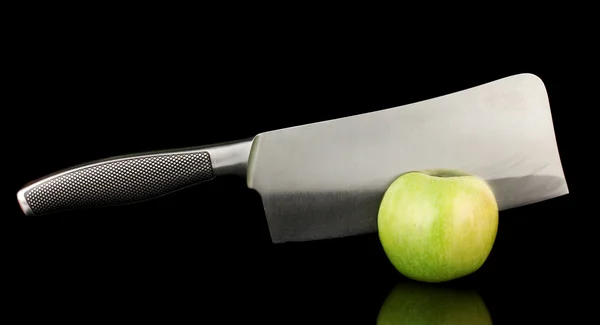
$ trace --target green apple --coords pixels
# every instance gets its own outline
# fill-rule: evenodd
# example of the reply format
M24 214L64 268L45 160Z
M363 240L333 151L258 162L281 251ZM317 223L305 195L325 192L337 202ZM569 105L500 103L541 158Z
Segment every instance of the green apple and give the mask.
M492 325L491 316L481 296L475 291L464 291L437 287L436 285L412 282L399 284L392 290L383 303L377 318L377 325L393 325L397 324L426 325Z
M446 170L430 170L405 173L393 181L383 196L378 215L378 227L379 237L384 250L390 261L398 271L408 278L425 282L444 282L468 275L478 270L487 259L495 240L498 227L498 206L493 191L485 181L479 177L458 171Z

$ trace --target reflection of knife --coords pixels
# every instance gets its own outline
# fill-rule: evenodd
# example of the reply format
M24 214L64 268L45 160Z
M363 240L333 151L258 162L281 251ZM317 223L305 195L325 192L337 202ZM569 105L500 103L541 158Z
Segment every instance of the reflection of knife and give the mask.
M111 158L79 166L47 176L27 185L17 193L18 201L25 214L33 216L66 210L130 203L152 198L226 174L235 174L246 177L248 186L261 194L273 242L301 241L354 235L376 231L376 220L379 202L388 185L398 176L407 171L439 168L460 170L485 178L494 190L501 210L536 202L566 194L568 190L557 149L547 94L542 81L532 74L519 74L455 93L403 106L359 115L262 133L252 139L227 144Z

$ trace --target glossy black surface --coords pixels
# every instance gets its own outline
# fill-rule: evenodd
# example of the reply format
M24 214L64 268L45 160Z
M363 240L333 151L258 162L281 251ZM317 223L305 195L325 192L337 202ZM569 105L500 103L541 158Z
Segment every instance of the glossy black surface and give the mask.
M453 92L517 73L530 72L542 77L549 93L559 149L571 195L501 213L497 240L488 261L476 274L438 287L475 291L484 302L494 324L531 324L562 320L575 323L584 318L594 292L593 269L588 264L597 256L591 234L597 211L582 209L585 174L577 157L587 145L576 131L582 107L577 100L582 92L573 61L568 66L559 58L543 60L525 50L492 59L479 52L457 60L437 56L433 59L394 52L385 61L351 56L352 48L336 48L310 53L299 52L292 40L274 50L224 49L203 42L193 49L172 44L171 51L153 51L154 40L148 39L137 44L107 42L102 46L82 40L76 53L71 43L47 40L42 59L29 61L19 108L38 107L36 113L23 113L17 122L24 127L10 173L9 202L23 184L53 171L95 159L122 154L200 145L246 138L263 131L392 107ZM22 317L41 316L67 318L83 312L82 320L117 317L119 310L130 320L190 320L202 323L237 323L374 324L387 297L396 284L408 282L389 263L380 246L377 234L325 241L271 245L259 195L245 188L244 181L231 177L138 205L63 213L28 219L21 215L15 197L4 230L8 239L4 267L12 272L7 281L18 289L9 295L13 304L23 309Z

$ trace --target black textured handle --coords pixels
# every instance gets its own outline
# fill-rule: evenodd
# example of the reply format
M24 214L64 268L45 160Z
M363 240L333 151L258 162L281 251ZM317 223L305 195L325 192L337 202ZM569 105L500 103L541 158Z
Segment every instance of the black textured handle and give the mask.
M194 184L213 179L214 175L209 153L205 151L197 151L181 153L159 154L152 154L123 158L117 158L89 164L64 171L37 181L21 190L18 195L20 203L26 214L37 215L76 209L97 207L132 203L161 196Z

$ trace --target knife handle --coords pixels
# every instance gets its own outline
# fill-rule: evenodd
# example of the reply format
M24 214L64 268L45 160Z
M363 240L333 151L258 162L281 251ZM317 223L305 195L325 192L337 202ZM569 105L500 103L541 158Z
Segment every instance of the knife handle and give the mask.
M196 184L212 180L217 176L226 174L245 175L252 141L249 140L207 147L144 153L110 158L79 165L44 177L28 184L17 193L17 198L21 208L28 217L70 210L129 204L159 197Z

